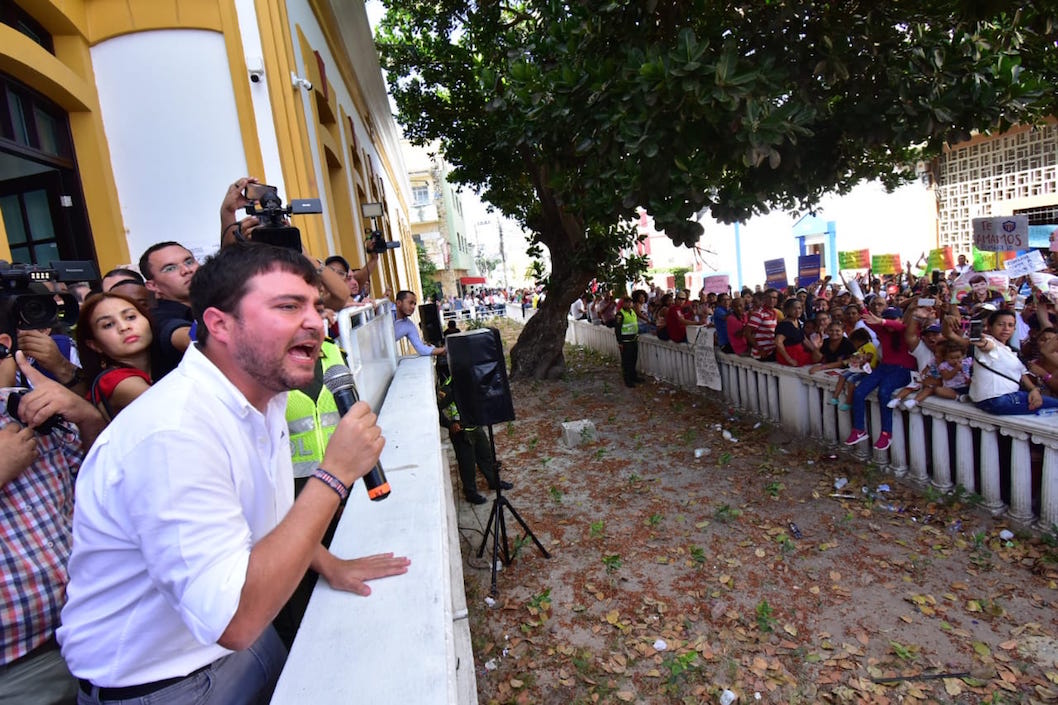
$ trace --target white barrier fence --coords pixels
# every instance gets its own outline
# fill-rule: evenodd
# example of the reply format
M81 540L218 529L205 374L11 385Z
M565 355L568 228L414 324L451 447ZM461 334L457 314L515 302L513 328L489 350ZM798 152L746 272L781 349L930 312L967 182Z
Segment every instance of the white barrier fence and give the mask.
M998 416L984 413L971 404L931 398L909 411L895 410L891 446L884 452L862 443L850 450L862 459L886 467L898 477L908 476L913 482L947 492L958 486L979 496L992 515L1004 514L1018 524L1049 531L1058 525L1058 416ZM775 422L794 434L819 440L828 446L844 448L843 441L851 431L851 411L843 412L827 403L836 385L836 377L717 352L725 399L731 404ZM692 391L698 391L693 344L664 342L648 334L639 337L639 371ZM613 329L580 321L570 321L565 341L617 358L618 351ZM875 393L868 398L868 431L874 439L880 427L880 412Z

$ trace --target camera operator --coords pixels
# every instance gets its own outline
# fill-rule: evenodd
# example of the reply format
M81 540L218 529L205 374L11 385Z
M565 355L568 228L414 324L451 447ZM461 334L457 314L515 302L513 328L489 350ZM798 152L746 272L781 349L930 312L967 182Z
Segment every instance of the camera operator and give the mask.
M362 268L351 268L347 260L338 254L325 259L325 265L343 277L349 287L350 295L347 305L358 303L370 298L368 283L373 272L378 266L379 256L378 252L369 250L367 264Z
M22 353L0 358L0 534L5 538L0 544L0 614L5 615L0 628L0 702L54 704L75 702L77 686L60 654L55 635L67 583L66 567L72 542L73 480L85 451L105 425L101 416L85 399L47 378L27 363ZM17 369L34 388L18 398L17 417L12 416L12 396L25 391L13 389ZM8 350L13 343L11 332L0 333L0 341ZM0 330L11 331L11 323L0 313ZM59 425L44 434L43 429L57 414Z
M260 183L255 177L242 177L229 186L220 207L221 235L221 247L223 248L242 240L253 241L253 231L261 225L260 219L252 215L238 220L236 211L254 205L254 201L246 197L245 190L248 185ZM339 310L347 305L349 298L349 288L343 276L324 266L323 262L314 258L306 257L313 265L321 282L325 307L335 310Z

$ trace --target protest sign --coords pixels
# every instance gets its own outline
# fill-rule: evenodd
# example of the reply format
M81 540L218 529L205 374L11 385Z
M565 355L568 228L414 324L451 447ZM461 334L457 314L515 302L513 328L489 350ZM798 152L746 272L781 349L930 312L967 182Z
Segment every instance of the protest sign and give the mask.
M962 300L974 291L977 295L978 301L982 303L991 303L995 304L1010 300L1009 285L1009 274L1003 271L976 272L971 270L959 276L951 286L951 303L967 303Z
M988 251L1006 251L1024 249L1029 248L1029 236L1028 215L972 218L973 232L973 243L978 249Z
M729 275L715 275L705 276L703 280L703 290L707 293L727 293L729 288Z
M821 256L817 254L799 256L798 261L798 276L797 283L799 287L805 287L819 280L821 267Z
M858 269L866 269L870 267L870 256L868 248L863 250L838 252L839 265L839 269L843 270Z
M871 268L874 274L878 275L893 274L901 274L903 270L902 266L902 262L899 254L885 254L881 255L873 255L871 258Z
M767 286L777 288L784 288L788 285L785 264L785 259L766 260L764 263Z
M1058 303L1058 278L1054 274L1048 273L1034 272L1029 275L1033 286L1044 294L1052 304Z
M694 341L694 354L696 373L696 382L698 386L703 386L718 391L722 389L721 377L714 346L714 339L715 329L702 326L698 331Z
M1047 268L1042 256L1038 250L1032 250L1025 254L1006 261L1004 265L1007 273L1010 277L1017 277L1040 271Z
M927 273L935 270L946 271L954 268L955 262L951 245L944 247L930 250L928 255L926 267Z

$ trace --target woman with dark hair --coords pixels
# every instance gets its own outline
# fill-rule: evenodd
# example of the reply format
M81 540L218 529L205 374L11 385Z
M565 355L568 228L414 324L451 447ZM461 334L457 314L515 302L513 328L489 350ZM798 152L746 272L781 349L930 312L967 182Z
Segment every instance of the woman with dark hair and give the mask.
M78 349L85 377L92 380L88 397L100 410L108 421L131 403L152 384L151 372L154 353L153 337L148 314L137 301L122 294L110 292L91 295L81 307L77 328Z
M722 351L744 356L749 356L749 342L744 331L748 319L743 298L740 297L732 300L729 312L725 319L725 323L730 349Z
M999 415L1031 414L1042 408L1058 408L1058 398L1044 396L1041 390L1033 380L1025 366L1009 346L1016 327L1015 313L1009 310L997 310L988 317L980 341L968 341L976 347L969 395L979 408L988 413Z
M656 335L659 340L669 340L669 336L667 328L667 316L668 310L673 304L673 294L667 292L662 298L659 308L657 310L655 317Z
M783 365L797 367L812 363L812 345L805 336L801 319L803 311L803 304L799 298L789 298L784 302L783 307L784 320L778 323L775 329L775 360Z

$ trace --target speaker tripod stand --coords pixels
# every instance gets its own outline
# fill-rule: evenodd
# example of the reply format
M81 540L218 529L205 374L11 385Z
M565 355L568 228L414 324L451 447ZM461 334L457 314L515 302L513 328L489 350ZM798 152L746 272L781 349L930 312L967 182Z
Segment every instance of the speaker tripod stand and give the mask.
M504 510L509 511L514 518L540 551L544 558L551 558L549 553L506 497L502 494L501 465L497 458L492 424L488 424L488 433L493 463L496 487L496 495L485 531L477 553L478 558L482 557L491 532L493 539L492 546L491 579L490 595L495 598L498 593L497 584L497 569L501 545L504 566L509 566L512 560L510 553Z

